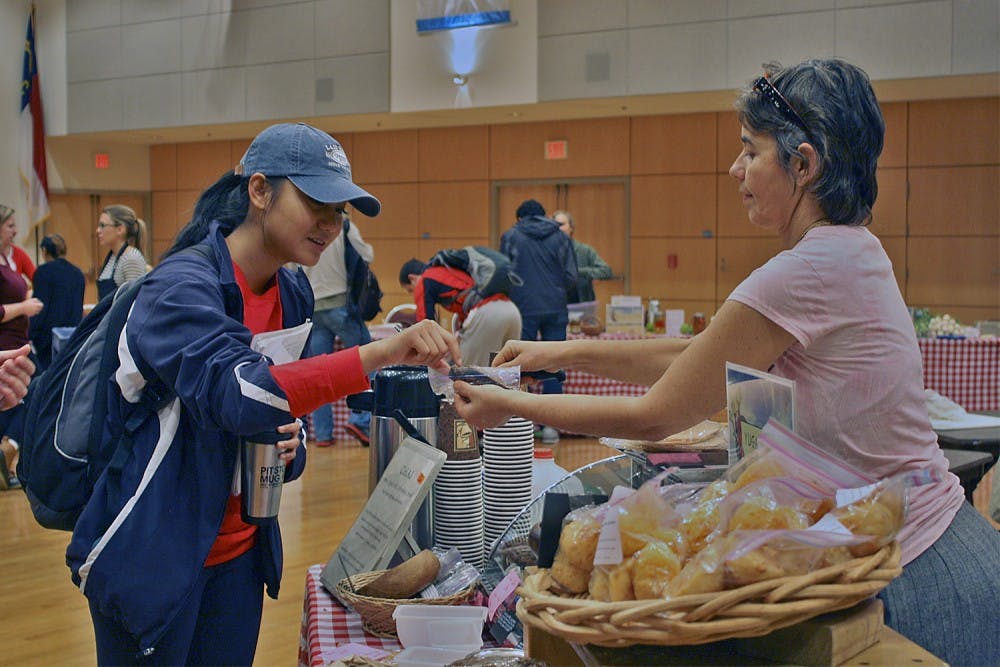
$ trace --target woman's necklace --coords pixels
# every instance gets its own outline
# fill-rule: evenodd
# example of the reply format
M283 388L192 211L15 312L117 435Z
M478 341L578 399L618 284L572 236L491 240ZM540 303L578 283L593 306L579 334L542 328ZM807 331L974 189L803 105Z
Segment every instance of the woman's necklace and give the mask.
M805 236L810 230L816 227L821 226L825 226L831 224L828 220L824 219L820 219L811 223L806 227L793 245L797 245Z

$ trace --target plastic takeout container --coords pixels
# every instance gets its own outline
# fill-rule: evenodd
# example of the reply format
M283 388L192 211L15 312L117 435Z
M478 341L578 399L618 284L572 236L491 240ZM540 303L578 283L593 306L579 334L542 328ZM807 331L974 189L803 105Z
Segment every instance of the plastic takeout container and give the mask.
M398 606L393 612L398 638L404 648L417 647L427 647L440 648L462 651L462 657L482 648L482 634L487 612L486 607L412 604Z
M443 667L466 657L469 653L462 649L415 646L404 649L395 656L394 663L398 667Z

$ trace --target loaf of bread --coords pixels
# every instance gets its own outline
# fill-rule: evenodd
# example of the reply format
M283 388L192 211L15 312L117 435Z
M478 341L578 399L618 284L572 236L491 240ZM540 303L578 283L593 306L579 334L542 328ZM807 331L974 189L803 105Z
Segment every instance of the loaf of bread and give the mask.
M359 588L358 593L367 596L394 599L401 599L410 598L433 582L437 577L440 567L440 563L436 555L431 551L426 549L400 564L388 570L379 577Z

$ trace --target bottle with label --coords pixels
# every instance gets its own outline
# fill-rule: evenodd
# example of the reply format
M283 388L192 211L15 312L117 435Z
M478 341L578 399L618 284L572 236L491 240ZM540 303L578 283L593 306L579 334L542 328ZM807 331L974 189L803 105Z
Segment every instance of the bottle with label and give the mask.
M656 333L656 327L657 319L660 315L661 311L659 305L659 300L655 299L649 299L646 330L653 333Z
M532 499L536 498L549 487L565 478L570 472L555 463L553 449L545 447L535 447L534 452L532 471Z
M693 316L692 323L692 333L696 335L701 332L705 329L707 325L706 320L704 314L700 312L696 312Z

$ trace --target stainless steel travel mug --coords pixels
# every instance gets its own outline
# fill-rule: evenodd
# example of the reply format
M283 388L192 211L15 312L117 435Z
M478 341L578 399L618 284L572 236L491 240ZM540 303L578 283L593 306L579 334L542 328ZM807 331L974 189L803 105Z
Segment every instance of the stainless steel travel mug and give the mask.
M269 431L246 437L241 444L242 519L247 523L261 525L272 523L277 518L285 472L285 465L279 457L281 451L275 444L291 436L274 431Z

